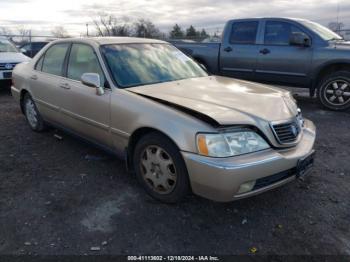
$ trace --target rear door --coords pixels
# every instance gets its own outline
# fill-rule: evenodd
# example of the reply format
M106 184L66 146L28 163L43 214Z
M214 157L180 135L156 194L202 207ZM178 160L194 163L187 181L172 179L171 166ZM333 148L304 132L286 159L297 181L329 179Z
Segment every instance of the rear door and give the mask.
M290 45L291 33L300 33L311 39L302 29L298 24L286 21L276 20L264 20L263 43L259 50L256 74L257 80L284 84L301 85L306 84L312 59L312 47L298 46Z
M29 81L30 85L31 94L44 118L50 121L59 123L61 119L59 112L62 102L65 98L65 94L64 89L60 86L63 79L63 73L65 60L67 56L67 52L70 45L69 43L59 43L51 46L37 62L33 71L31 72Z
M110 107L111 89L109 88L98 58L93 47L87 44L79 43L73 43L71 49L69 57L67 60L67 67L66 78L62 80L60 84L65 87L65 98L62 104L61 110L65 126L93 141L108 146L112 146L112 140L109 132L110 122ZM100 96L96 94L96 88L89 87L81 83L81 76L85 73L96 73L100 75L101 82L101 86L105 86L105 94Z
M227 24L227 28L225 30L223 41L220 50L220 70L223 75L247 79L254 79L254 71L256 66L258 50L257 39L260 21L259 20L252 20L236 20Z

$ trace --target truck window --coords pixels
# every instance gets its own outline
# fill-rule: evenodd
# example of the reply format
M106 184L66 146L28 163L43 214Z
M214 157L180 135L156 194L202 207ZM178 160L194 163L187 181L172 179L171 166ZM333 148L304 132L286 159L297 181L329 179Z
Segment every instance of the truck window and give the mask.
M295 26L291 24L286 22L274 21L267 21L265 25L264 42L264 44L269 45L289 45L290 41L291 34L296 32L304 34L306 34L303 32Z
M258 21L246 21L244 22L237 22L233 23L231 31L230 39L230 43L233 44L255 44L257 34L258 26Z

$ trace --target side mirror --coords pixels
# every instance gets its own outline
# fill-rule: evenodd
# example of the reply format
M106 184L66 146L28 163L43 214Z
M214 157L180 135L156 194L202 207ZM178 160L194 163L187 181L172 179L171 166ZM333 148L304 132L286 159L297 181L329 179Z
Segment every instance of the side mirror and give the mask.
M311 45L311 41L309 37L305 34L300 32L295 32L291 34L289 44L295 46L300 46L309 47Z
M96 94L100 96L104 94L104 90L102 86L100 86L100 76L96 73L84 73L81 77L81 82L85 85L94 88L96 88Z

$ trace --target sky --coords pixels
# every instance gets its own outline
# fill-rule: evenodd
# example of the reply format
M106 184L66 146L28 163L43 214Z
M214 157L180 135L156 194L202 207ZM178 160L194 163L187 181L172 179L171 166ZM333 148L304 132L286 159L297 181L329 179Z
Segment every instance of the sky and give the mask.
M350 30L350 0L344 0L221 0L0 0L0 27L10 28L15 32L17 28L32 29L33 34L50 34L53 27L62 26L72 35L77 36L86 33L86 24L89 24L90 32L94 31L93 20L100 13L110 13L121 19L128 18L132 21L142 18L149 19L164 32L168 32L175 23L185 28L192 24L199 29L204 28L211 32L222 29L224 24L228 19L250 17L261 17L272 16L295 17L309 19L325 25L332 21L337 21L337 12L339 16L339 21L344 23Z

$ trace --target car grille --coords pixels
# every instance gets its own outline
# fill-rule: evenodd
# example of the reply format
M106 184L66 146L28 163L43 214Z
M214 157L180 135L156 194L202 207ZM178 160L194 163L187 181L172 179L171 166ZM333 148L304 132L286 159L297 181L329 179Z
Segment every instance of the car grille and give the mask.
M296 142L301 132L301 127L300 122L297 117L296 119L290 122L275 124L272 125L272 128L277 139L280 144L288 144Z
M18 63L0 63L0 70L12 70L17 64ZM6 65L11 65L11 68L10 69L6 68Z

